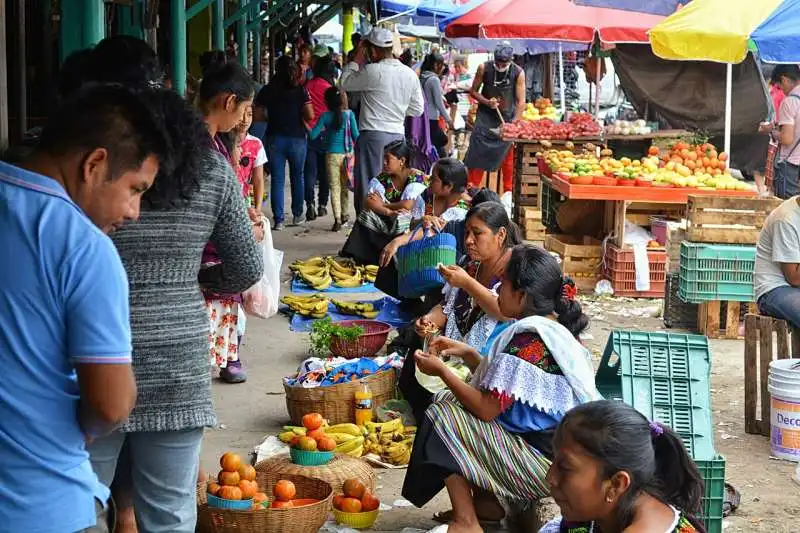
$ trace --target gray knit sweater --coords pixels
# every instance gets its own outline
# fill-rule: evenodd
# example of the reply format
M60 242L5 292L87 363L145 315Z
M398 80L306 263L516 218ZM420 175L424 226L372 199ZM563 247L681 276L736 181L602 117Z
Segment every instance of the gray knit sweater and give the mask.
M209 334L210 322L198 281L202 252L207 242L213 242L223 262L219 285L210 288L221 292L234 293L246 290L261 278L263 269L262 255L254 237L241 192L241 188L229 164L219 155L209 150L203 162L203 173L198 177L199 187L184 206L167 210L142 212L139 220L113 233L112 237L126 269L130 285L130 303L133 344L133 366L138 389L137 403L128 420L120 429L126 432L151 431L173 431L217 425L211 391Z

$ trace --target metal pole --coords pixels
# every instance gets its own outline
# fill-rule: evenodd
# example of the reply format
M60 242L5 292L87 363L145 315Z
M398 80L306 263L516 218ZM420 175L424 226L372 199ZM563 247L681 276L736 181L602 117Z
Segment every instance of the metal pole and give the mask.
M213 34L212 45L215 50L225 50L225 42L224 19L225 7L224 0L216 0L213 5L212 10L212 20Z
M105 37L105 5L103 0L83 0L83 21L83 39L82 44L84 48L90 47L95 45Z
M260 84L262 83L261 58L261 44L262 24L259 23L257 27L253 31L253 66L252 70L254 79ZM259 11L258 7L252 10L252 17L254 21L258 21L257 16Z
M346 61L346 56L352 49L352 42L351 38L355 28L354 25L354 14L353 6L349 4L342 4L342 29L343 27L342 44L341 48Z
M173 88L179 95L184 95L186 87L187 65L187 30L185 0L172 0L170 5L171 11L171 49Z
M725 127L724 150L730 158L732 119L732 75L733 65L729 62L726 67L726 85L725 108Z
M267 29L268 49L268 62L269 70L267 78L270 79L274 71L275 57L276 53L275 46L275 30L273 26L269 26ZM273 0L268 0L268 9L272 10Z
M237 22L236 35L237 35L238 55L239 61L242 66L246 68L248 54L247 45L247 31L248 17L247 13L243 13L241 17ZM239 0L239 7L242 8L248 3L248 0Z
M27 130L27 94L26 61L25 0L18 0L17 3L17 57L18 97L17 108L19 133L21 139Z
M563 53L563 47L561 42L559 42L559 77L560 97L561 105L562 121L566 113L565 88L564 74Z
M3 151L9 147L8 110L8 92L7 69L7 53L6 30L6 9L5 0L0 0L0 151Z

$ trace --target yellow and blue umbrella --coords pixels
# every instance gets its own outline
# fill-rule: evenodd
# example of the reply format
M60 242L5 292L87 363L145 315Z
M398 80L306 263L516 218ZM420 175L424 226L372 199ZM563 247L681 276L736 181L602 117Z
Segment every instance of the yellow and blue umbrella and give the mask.
M797 45L800 40L800 0L695 0L652 28L649 34L653 52L661 58L673 60L705 60L732 64L743 62L749 50L756 49L762 61L773 63L800 63L800 49Z

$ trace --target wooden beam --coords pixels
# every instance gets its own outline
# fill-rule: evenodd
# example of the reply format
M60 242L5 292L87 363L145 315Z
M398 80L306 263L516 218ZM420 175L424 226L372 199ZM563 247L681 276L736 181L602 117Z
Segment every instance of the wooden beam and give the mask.
M27 130L27 78L26 74L27 66L26 55L25 8L25 0L18 0L17 3L17 56L17 95L18 99L17 103L17 107L19 134L20 139L22 139Z
M6 18L6 9L5 0L0 0L0 151L7 149L9 145L8 112L8 89L7 66Z

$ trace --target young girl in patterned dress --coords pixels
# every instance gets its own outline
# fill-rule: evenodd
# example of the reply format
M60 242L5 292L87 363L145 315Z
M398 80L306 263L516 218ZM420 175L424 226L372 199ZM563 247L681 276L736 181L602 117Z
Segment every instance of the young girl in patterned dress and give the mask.
M620 533L630 531L644 531L658 533L693 533L706 531L693 517L701 511L701 498L704 492L703 482L697 468L689 456L680 437L669 427L649 421L634 408L621 402L604 400L581 405L570 411L560 422L554 438L555 457L546 478L551 492L563 515L545 526L539 533Z

